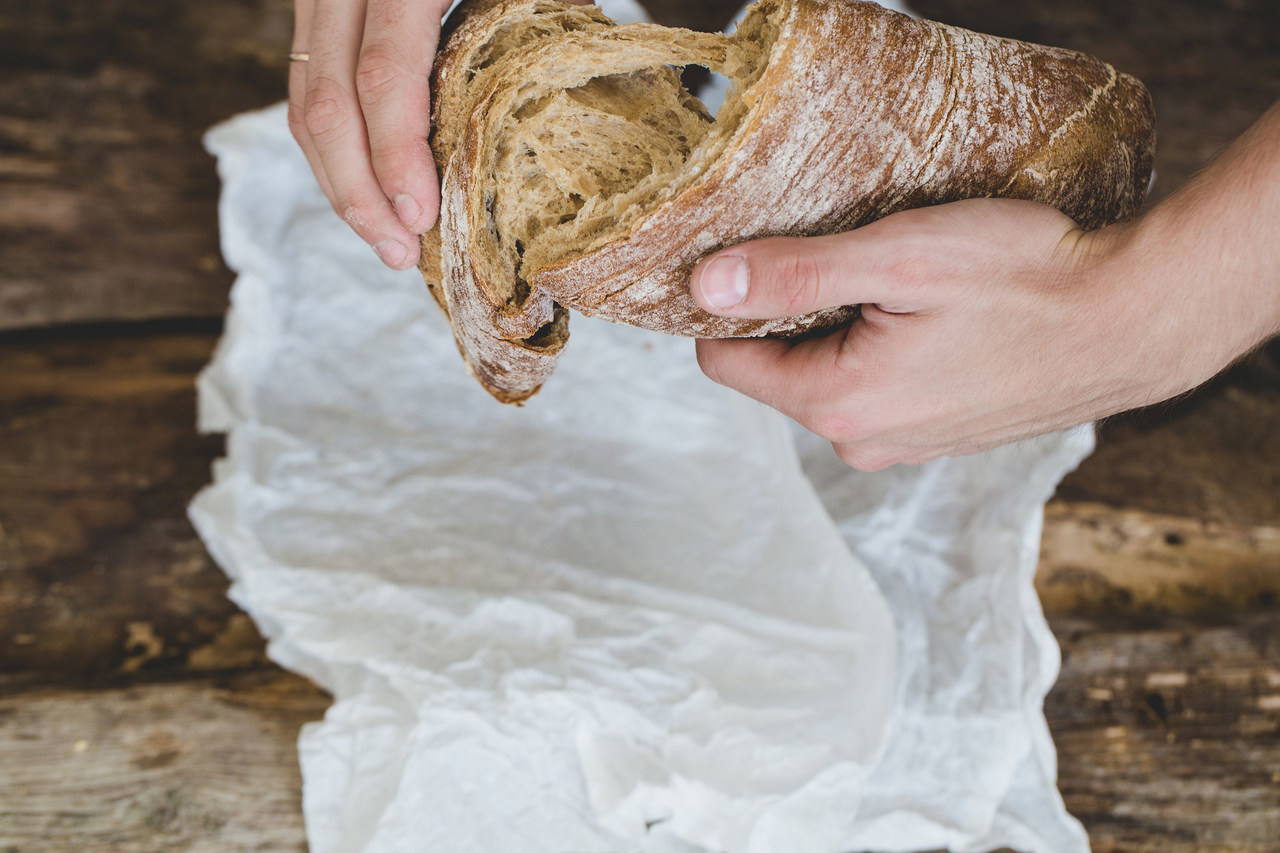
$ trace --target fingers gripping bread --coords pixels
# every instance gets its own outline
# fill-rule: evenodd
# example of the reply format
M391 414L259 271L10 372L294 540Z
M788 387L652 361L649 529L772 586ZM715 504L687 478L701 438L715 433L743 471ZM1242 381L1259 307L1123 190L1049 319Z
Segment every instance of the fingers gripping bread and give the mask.
M809 235L848 230L899 210L973 197L1000 196L1035 200L1056 206L1089 230L1134 215L1142 201L1151 167L1154 119L1149 94L1137 80L1083 54L992 37L907 17L858 0L760 0L731 37L644 25L615 26L596 9L543 0L481 1L455 11L434 71L432 150L442 170L442 211L437 228L424 237L422 273L451 321L460 350L477 379L499 400L517 403L534 394L551 373L568 337L567 309L672 334L705 337L793 335L849 322L857 306L775 321L719 318L701 311L688 293L688 275L701 256L726 246L765 235ZM699 64L731 79L730 93L715 118L681 87L678 67Z

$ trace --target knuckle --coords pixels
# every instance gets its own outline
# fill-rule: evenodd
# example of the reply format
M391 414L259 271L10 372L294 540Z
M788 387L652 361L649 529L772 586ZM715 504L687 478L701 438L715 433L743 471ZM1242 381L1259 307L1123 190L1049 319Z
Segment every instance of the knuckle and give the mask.
M938 280L941 272L935 254L938 250L937 244L928 244L918 240L906 240L900 245L892 260L888 264L888 273L896 289L902 293L914 293Z
M814 255L801 251L788 253L777 259L773 273L778 284L778 290L781 301L781 307L788 315L799 315L811 312L822 305L824 271Z
M397 82L404 79L404 69L391 50L386 45L374 44L365 48L361 53L357 62L355 77L357 94L362 102L371 103L382 100L395 90Z
M923 292L955 278L958 270L963 266L963 248L950 245L946 236L926 229L913 229L907 233L897 246L888 270L897 290L909 299L916 298Z
M352 229L363 236L369 235L371 230L374 217L371 205L355 200L335 189L338 195L333 204L335 210Z
M346 100L340 86L335 82L327 78L319 78L307 89L302 110L302 125L312 137L321 138L342 135L348 128L352 120L351 112L347 109Z
M832 446L837 456L847 465L858 470L864 470L861 464L864 451L852 446L836 442L832 442Z
M835 394L812 404L801 423L812 432L829 441L840 444L865 443L891 432L891 415L882 404L867 395L844 389L841 393Z
M865 436L865 430L859 419L839 409L831 409L812 413L803 423L810 431L827 440L836 443L844 443L856 441Z
M398 183L412 179L421 173L425 159L430 149L421 141L426 134L404 138L392 138L370 132L370 153L371 163L376 174L392 182Z

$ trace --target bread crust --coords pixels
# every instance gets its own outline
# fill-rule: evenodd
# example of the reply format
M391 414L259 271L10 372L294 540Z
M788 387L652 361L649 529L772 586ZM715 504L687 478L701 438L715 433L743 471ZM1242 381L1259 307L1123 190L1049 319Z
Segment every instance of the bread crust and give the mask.
M464 13L437 65L437 129L432 145L443 168L441 230L425 239L424 272L453 323L459 346L476 376L497 399L516 403L534 393L551 373L567 338L566 309L680 336L715 337L803 334L850 321L857 306L771 322L722 318L703 312L688 293L688 278L698 259L721 248L764 236L829 234L858 227L896 211L976 197L1020 198L1051 204L1088 230L1135 215L1145 195L1154 150L1154 116L1150 96L1139 81L1092 57L1071 51L1001 39L898 14L859 0L764 0L750 14L766 16L774 34L763 71L741 96L748 108L714 161L697 174L684 174L680 191L637 216L618 239L522 270L529 292L511 297L510 264L493 256L492 195L505 189L484 185L503 120L532 86L571 88L585 81L558 58L590 54L589 65L608 75L667 64L699 63L720 71L731 51L753 49L734 35L718 55L712 44L665 39L660 27L614 27L588 12L565 31L542 25L565 10L549 0L515 0ZM468 86L457 85L469 54L499 27L531 17L546 31L512 54L510 70L503 71L501 58Z

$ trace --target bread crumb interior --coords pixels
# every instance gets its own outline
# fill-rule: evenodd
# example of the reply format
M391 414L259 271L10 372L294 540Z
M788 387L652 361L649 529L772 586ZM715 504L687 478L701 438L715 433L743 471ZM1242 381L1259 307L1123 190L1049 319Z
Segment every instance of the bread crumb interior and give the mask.
M778 27L771 22L775 3L758 3L732 36L676 30L662 31L694 63L726 76L731 86L715 117L681 84L680 67L665 65L617 74L601 67L581 85L566 89L531 86L531 95L504 119L493 153L492 194L487 200L490 230L499 243L499 253L513 273L511 301L518 306L530 292L524 277L539 267L586 252L625 236L636 219L698 180L730 141L750 109L743 95L763 72ZM500 49L481 52L486 66Z

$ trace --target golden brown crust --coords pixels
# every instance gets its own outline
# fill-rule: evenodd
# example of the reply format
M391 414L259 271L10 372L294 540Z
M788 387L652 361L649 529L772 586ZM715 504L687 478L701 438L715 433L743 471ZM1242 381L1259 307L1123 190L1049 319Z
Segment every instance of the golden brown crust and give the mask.
M445 174L468 127L473 126L475 105L492 94L504 50L519 50L537 41L580 29L610 27L613 23L595 7L564 4L553 0L471 0L458 6L445 23L431 81L432 103L432 131L430 143L443 189L451 185ZM441 227L452 216L463 216L462 198L442 192L441 221L423 237L419 268L433 297L451 321L459 349L471 373L500 401L517 404L535 393L552 370L567 337L567 313L542 297L529 307L542 306L542 324L550 327L537 339L537 329L514 333L510 323L501 331L499 307L490 293L474 285L469 263L446 268L444 258L446 230L453 258L466 258L472 254L465 240L459 240L460 226Z
M1140 83L1091 57L1064 50L1010 41L911 18L856 0L767 0L752 11L775 30L763 72L741 96L747 110L709 163L689 165L673 197L637 212L625 233L522 271L529 288L513 291L511 258L498 258L493 230L494 196L510 189L485 185L506 119L539 91L580 86L585 66L600 75L689 62L723 66L734 50L761 49L735 36L717 43L665 35L657 28L614 28L600 18L548 0L517 0L472 13L458 25L437 66L437 129L431 143L443 170L442 232L424 240L424 275L439 286L465 358L490 393L508 402L527 398L550 374L567 337L565 306L606 319L680 335L707 337L797 334L849 321L856 307L775 321L729 320L704 313L688 294L688 276L698 259L719 248L763 236L833 233L862 225L898 210L982 196L1023 198L1054 205L1088 229L1133 216L1141 203L1152 163L1154 119L1149 95ZM477 47L520 20L533 21L533 34L512 40L510 73L499 58L472 76Z

